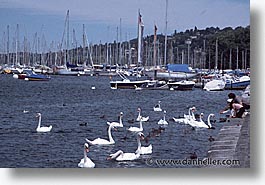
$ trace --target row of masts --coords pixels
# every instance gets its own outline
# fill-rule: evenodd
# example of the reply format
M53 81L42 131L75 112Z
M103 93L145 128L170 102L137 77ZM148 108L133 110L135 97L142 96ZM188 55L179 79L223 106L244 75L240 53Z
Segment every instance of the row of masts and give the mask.
M10 52L10 45L6 44L6 50L2 50L0 57L0 64L15 65L23 65L30 66L37 64L52 66L53 65L65 65L67 61L73 64L87 65L98 64L115 65L117 64L121 66L127 65L128 66L134 64L134 65L155 66L160 66L165 64L164 44L159 40L157 40L156 33L157 28L155 27L154 39L143 43L142 46L142 54L141 61L138 57L138 45L131 41L100 44L88 44L84 41L83 46L78 46L77 42L73 42L72 45L73 49L66 50L66 49L55 52L51 50L57 47L54 41L50 45L50 49L45 49L47 46L45 39L45 37L37 38L37 34L35 34L32 46L27 38L25 36L23 42L20 46L19 41L13 39L12 48L13 48ZM235 49L230 48L228 55L223 52L218 51L218 41L216 41L216 56L214 62L211 57L214 54L204 48L199 48L195 49L191 52L189 48L186 49L175 47L174 48L172 42L169 42L167 49L167 55L166 59L167 63L176 64L188 64L194 68L211 68L211 63L214 63L214 68L222 69L227 68L232 69L232 58L236 58L236 68L246 69L249 65L249 50L245 49L239 51L239 46ZM83 37L87 40L85 34Z
M211 68L212 63L210 49L206 52L206 41L204 40L203 48L197 48L190 52L191 39L186 40L187 49L173 47L173 43L170 39L168 44L167 27L168 22L167 17L168 0L166 0L166 21L164 43L157 39L157 26L154 24L154 38L147 37L144 42L143 36L144 26L140 9L138 12L138 40L137 44L131 40L122 42L122 20L120 17L120 24L117 28L117 41L110 43L89 44L84 25L83 24L82 45L79 46L77 41L75 29L73 29L72 36L72 43L70 48L69 11L68 9L65 21L63 34L61 42L57 44L53 41L48 48L44 33L39 38L37 33L34 34L33 44L31 45L28 39L24 37L23 45L19 42L19 25L17 24L12 46L13 50L10 52L9 28L9 24L7 27L7 31L5 33L4 31L2 52L0 55L0 64L15 65L22 65L31 66L37 64L50 66L57 65L66 65L66 63L76 64L85 66L88 65L113 65L128 66L132 65L143 66L164 66L169 63L186 64L194 68ZM229 60L224 56L224 52L219 53L218 48L218 40L216 40L215 59L214 69L219 69L232 68L232 56L235 52L234 50L230 49ZM246 49L241 51L241 67L239 61L239 49L237 46L236 50L236 68L246 69L249 65L249 61L247 61L249 54L249 50ZM207 64L207 53L208 55L208 67Z

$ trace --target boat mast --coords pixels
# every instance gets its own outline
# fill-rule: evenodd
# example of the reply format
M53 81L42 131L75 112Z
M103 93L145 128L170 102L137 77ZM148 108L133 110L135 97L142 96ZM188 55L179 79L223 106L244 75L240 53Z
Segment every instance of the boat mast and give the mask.
M209 54L208 63L208 69L210 72L211 68L211 49L210 46L208 52L209 52L208 56Z
M157 27L158 26L154 25L154 39L153 43L154 41L153 46L153 51L154 49L153 54L153 58L154 72L154 79L158 78L157 77L157 73L156 66L157 66L156 61L156 48L157 34Z
M158 26L154 25L154 40L153 47L154 49L153 53L154 57L153 55L153 62L154 68L156 68L156 64L157 66L156 61L156 47L157 33L157 27Z
M132 55L132 51L130 39L130 33L129 35L129 42L128 40L129 47L128 45L129 49L129 66L131 66L132 60L131 59Z
M237 56L236 60L237 58L236 69L240 68L239 67L239 55L238 57L239 53L239 49L237 45Z
M244 56L244 50L241 51L242 55L242 61L241 66L242 64L241 69L242 71L244 68L244 61L245 63Z
M247 49L245 49L245 67L244 65L245 68L243 69L247 70Z
M85 30L85 26L83 23L83 36L82 34L83 40L83 47L82 54L83 62L83 66L86 66L86 59L87 61L85 52L86 44Z
M141 54L142 45L142 41L143 31L144 25L142 21L142 17L140 13L140 8L138 11L138 54L137 67L142 63L141 58L142 52Z
M66 53L67 51L66 56L66 62L69 62L69 9L67 12L67 48Z
M7 27L7 63L9 66L10 62L9 49L9 24Z
M62 66L62 62L64 66L66 66L66 59L67 61L68 57L67 55L68 55L69 39L69 10L67 10L67 13L64 25L64 29L62 39L60 45L60 50L62 51L62 55L63 55L61 58L61 64ZM66 27L67 29L67 42L65 45L65 37ZM63 46L67 45L65 46L67 46L66 50L63 50ZM63 63L62 61L62 57L64 60L64 61ZM67 57L67 59L65 58Z
M106 46L106 62L108 66L109 64L109 44L107 41ZM109 38L109 29L110 29L108 25L107 30L107 38Z
M15 65L18 65L18 57L19 43L19 26L17 23L16 34L16 54Z
M120 42L119 45L119 64L122 65L122 29L121 28L122 24L122 20L120 17L120 28L119 32L120 36L119 37Z
M232 48L230 48L229 62L229 69L232 69Z
M218 63L218 39L216 39L216 45L215 58L215 70L217 70L218 66L217 67Z
M118 62L118 38L119 40L118 35L119 37L118 32L118 27L116 27L116 35L117 33L116 38L116 46L115 57L114 57L115 59L115 63L117 66Z
M164 65L166 65L167 55L167 28L168 22L167 17L168 11L167 13L168 9L168 0L166 0L166 8L165 23L166 23L165 28L165 47L164 52L165 50L164 57Z

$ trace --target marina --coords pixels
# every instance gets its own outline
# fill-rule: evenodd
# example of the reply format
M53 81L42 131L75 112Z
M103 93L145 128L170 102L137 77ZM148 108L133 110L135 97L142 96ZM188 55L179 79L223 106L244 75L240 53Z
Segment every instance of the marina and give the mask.
M57 20L62 29L47 32L57 36L56 40L46 39L44 25L40 31L30 35L22 28L23 22L4 26L0 50L0 155L1 167L6 168L159 168L214 168L231 167L249 168L249 140L250 108L250 24L237 24L232 27L207 24L202 27L194 23L180 31L175 17L173 22L168 13L176 2L164 0L164 10L154 14L141 6L131 9L119 18L119 26L110 21L104 23L106 30L98 25L103 20L97 19L89 22L98 28L92 33L102 35L92 38L91 27L87 27L76 18L76 11L66 8L66 18ZM219 160L239 160L240 165L219 166L214 164L199 165L192 162L208 159L208 162ZM137 33L129 34L133 28ZM91 39L101 39L93 43ZM21 43L21 31L24 35ZM203 10L200 15L208 12ZM134 10L134 16L130 15ZM191 20L198 16L194 15ZM163 15L165 19L161 22Z

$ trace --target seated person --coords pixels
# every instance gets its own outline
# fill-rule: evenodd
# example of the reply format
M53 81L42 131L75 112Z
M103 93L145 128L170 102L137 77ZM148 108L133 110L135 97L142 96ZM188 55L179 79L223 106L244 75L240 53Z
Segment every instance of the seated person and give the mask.
M227 105L224 109L220 111L220 115L221 114L227 113L230 109L231 110L231 114L233 114L232 111L233 113L233 109L231 109L230 103L234 103L242 105L244 108L245 109L250 109L250 107L249 102L242 102L241 98L237 96L233 93L229 93L228 95L229 99L227 100L228 104Z
M233 103L231 100L230 106L230 110L233 110L233 112L231 116L233 118L242 118L243 114L244 116L245 109L243 105L238 103Z

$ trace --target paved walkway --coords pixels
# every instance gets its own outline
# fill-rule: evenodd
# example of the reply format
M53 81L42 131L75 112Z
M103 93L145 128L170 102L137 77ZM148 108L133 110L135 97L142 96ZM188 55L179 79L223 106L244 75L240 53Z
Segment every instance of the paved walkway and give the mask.
M213 141L209 151L207 157L213 161L218 161L227 163L226 165L222 164L217 165L211 164L207 166L210 168L250 168L250 114L248 116L242 119L235 118L230 121L228 126L223 126L218 135L217 139Z

